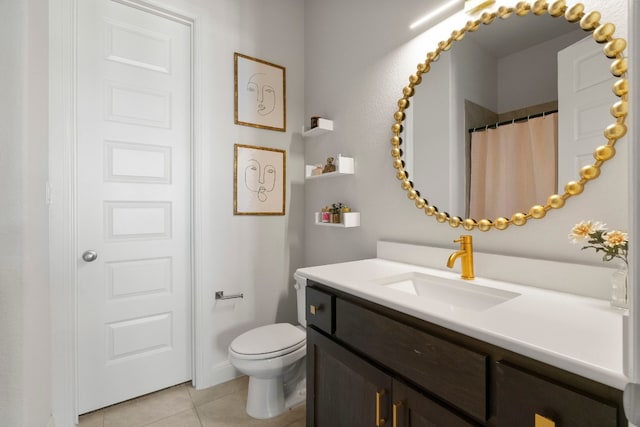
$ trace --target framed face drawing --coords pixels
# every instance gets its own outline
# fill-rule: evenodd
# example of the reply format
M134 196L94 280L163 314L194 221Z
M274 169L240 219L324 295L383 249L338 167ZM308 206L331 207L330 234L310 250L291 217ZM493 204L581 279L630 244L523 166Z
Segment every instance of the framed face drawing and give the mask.
M234 56L234 66L235 124L286 132L286 99L285 68L265 61L247 56L236 52Z
M285 215L286 152L283 150L245 145L234 144L234 215Z

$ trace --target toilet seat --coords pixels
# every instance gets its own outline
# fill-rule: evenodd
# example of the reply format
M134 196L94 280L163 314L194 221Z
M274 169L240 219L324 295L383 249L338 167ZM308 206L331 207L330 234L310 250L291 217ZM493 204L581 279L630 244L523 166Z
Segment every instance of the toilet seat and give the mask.
M306 342L306 335L304 331L288 323L277 323L256 328L246 332L234 339L229 348L235 357L248 360L253 359L265 359L277 357L290 353L304 346Z

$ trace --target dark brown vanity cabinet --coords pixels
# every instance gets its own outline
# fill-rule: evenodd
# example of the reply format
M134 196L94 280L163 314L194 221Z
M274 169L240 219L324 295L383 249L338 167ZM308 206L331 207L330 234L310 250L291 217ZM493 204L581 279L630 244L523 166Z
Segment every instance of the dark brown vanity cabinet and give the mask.
M477 426L500 427L622 427L627 425L622 409L622 392L612 388L472 338L319 284L309 280L307 289L307 427L421 427L468 427Z
M355 350L428 391L432 394L476 419L486 420L487 356L452 343L426 332L365 308L343 299L336 299L335 313L337 319L334 336Z
M395 379L386 371L368 362L312 328L308 328L307 337L308 352L307 407L307 426L326 427L390 426L401 427L472 427L475 425L466 421L427 397L415 389Z
M307 380L308 399L312 400L313 404L307 406L307 426L348 427L382 425L383 421L388 420L390 415L390 405L391 377L381 370L373 366L315 330L308 327L307 338L308 359L314 361L308 366L312 373Z
M446 395L459 396L463 406L469 401L484 414L485 407L484 398L485 386L483 377L481 390L465 388L467 369L461 369L465 378L456 378L441 368L471 362L472 368L478 368L484 378L485 362L483 356L472 361L453 353L450 343L426 335L417 337L409 330L403 330L403 324L384 325L392 321L319 289L307 287L307 426L326 427L392 426L397 427L472 427L476 425L440 404L394 373L389 366L420 382L427 376L433 377L433 387ZM415 369L415 360L429 362L427 369ZM480 405L475 397L476 390L482 396ZM410 344L413 340L426 338L425 342ZM363 357L363 353L371 353L372 357Z

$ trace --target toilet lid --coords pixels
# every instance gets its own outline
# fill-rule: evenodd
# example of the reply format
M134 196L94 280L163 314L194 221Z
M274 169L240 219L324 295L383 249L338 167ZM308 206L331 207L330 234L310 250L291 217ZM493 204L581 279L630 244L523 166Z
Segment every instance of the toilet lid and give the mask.
M271 353L286 353L296 349L305 344L306 334L302 330L288 323L279 323L264 326L253 329L240 335L231 343L230 348L234 353L246 355L267 355Z

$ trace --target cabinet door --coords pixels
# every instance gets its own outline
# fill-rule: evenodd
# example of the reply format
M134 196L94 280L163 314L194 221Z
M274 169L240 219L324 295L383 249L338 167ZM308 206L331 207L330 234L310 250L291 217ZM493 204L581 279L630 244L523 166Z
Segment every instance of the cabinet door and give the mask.
M617 422L619 415L615 403L603 402L593 397L556 383L549 379L527 372L503 362L498 362L497 367L497 388L496 392L497 408L496 427L503 427L521 426L526 427L550 426L563 427L614 427L624 425Z
M393 395L392 418L394 427L472 427L475 425L465 420L422 394L411 387L399 381L393 380Z
M487 420L487 355L469 349L354 303L338 298L335 305L336 318L335 337L346 343L351 347L443 400L481 422Z
M343 348L312 328L307 328L307 427L366 427L390 425L391 379L384 373Z

